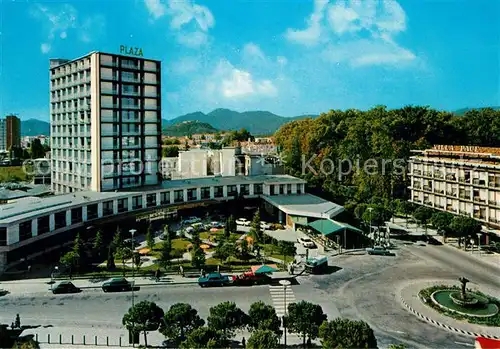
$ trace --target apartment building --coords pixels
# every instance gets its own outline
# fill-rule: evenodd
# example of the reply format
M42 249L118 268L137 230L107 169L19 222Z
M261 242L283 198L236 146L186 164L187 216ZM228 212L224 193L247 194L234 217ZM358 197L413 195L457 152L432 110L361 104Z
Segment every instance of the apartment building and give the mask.
M158 165L161 155L161 63L155 60L98 52L93 52L75 60L55 59L50 60L50 92L52 180L52 190L57 193L68 193L85 190L98 191L107 191L158 184L161 180Z
M21 147L21 124L20 120L17 116L13 115L7 115L4 119L0 119L0 150L5 150L7 151L13 147Z
M409 162L410 168L409 174L411 181L411 202L456 214L466 215L474 218L488 226L496 229L500 228L500 148L492 148L472 146L460 146L436 145L432 149L428 149L415 156L411 157Z

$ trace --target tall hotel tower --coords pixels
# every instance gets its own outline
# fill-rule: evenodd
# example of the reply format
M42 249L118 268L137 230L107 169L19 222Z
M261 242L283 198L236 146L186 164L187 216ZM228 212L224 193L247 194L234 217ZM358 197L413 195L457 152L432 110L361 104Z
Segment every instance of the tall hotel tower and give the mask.
M69 193L77 191L107 191L159 184L161 180L158 165L161 158L161 65L159 61L129 56L125 56L99 52L93 52L85 56L73 60L59 59L50 59L50 94L51 134L52 188L55 193Z

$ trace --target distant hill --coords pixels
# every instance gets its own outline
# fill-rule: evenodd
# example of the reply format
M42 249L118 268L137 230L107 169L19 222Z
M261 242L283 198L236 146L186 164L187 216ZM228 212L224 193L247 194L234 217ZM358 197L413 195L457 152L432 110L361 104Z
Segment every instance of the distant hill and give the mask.
M294 120L310 117L316 117L316 115L308 115L293 117L282 117L267 111L253 111L239 112L221 108L213 111L207 114L200 112L191 113L168 120L162 119L164 127L186 121L197 121L208 124L219 130L237 130L244 128L254 135L264 135L273 134L281 125Z
M163 128L163 134L167 136L183 136L202 133L214 133L218 131L218 130L210 125L210 124L198 121L182 121L184 122L177 123Z
M479 110L484 109L491 108L495 110L500 110L500 106L492 106L492 107L474 108L465 108L459 109L453 112L455 114L461 116L465 114L467 112L474 109Z
M50 123L48 122L36 119L27 119L29 120L25 120L21 121L21 135L24 136L31 136L44 135L49 136L50 134Z

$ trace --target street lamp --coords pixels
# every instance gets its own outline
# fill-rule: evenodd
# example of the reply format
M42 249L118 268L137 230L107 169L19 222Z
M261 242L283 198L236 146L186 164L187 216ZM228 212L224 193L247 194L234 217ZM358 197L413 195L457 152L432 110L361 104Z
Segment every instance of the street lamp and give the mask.
M288 286L292 283L288 280L280 280L279 282L284 288L284 314L283 318L284 336L284 347L286 348L287 343L286 330L286 325L285 320L287 312L287 307L286 296L287 286Z
M372 231L372 212L373 208L372 207L368 207L367 209L370 213L370 219L369 234L371 237ZM375 244L375 240L373 236L373 240Z
M51 288L51 292L53 289L53 284L55 283L53 279L54 279L54 273L58 271L58 266L55 266L51 273L51 278L50 282Z

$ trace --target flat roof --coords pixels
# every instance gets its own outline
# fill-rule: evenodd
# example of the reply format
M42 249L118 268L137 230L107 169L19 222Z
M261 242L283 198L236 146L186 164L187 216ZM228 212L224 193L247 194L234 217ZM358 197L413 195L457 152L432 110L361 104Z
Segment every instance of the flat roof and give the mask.
M229 185L259 183L276 183L301 182L305 183L304 180L287 175L260 175L256 176L210 177L187 179L163 181L162 185L133 188L116 192L104 192L84 191L51 196L43 198L33 197L20 198L9 204L0 205L0 222L6 224L20 220L27 219L35 215L41 215L50 213L58 209L63 209L84 204L90 204L108 200L116 199L130 196L135 194L140 195L163 190L171 190L201 187L208 186Z
M335 216L344 211L344 207L311 194L302 194L300 195L275 195L271 196L267 195L262 196L265 200L278 208L287 214L301 216L319 218L330 218Z

